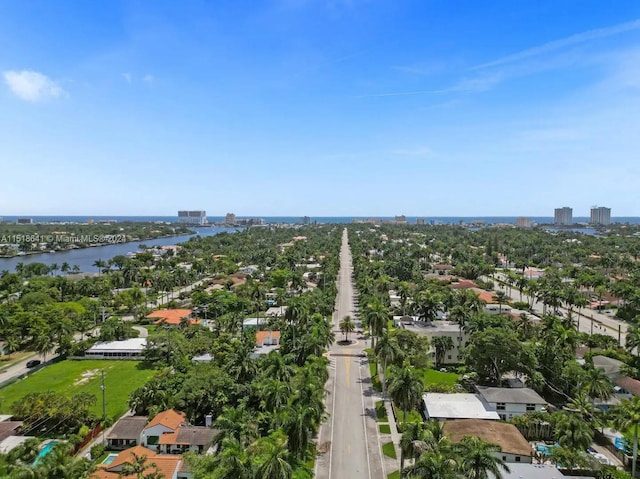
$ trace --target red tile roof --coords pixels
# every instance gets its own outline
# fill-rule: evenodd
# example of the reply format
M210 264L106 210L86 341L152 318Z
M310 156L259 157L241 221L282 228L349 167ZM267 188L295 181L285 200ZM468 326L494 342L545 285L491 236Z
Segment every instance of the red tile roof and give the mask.
M179 325L182 318L191 317L192 313L192 309L162 309L153 312L147 315L147 318L157 318L156 324L163 323L174 325ZM193 324L197 322L197 321L191 318L188 323Z
M279 343L280 335L280 331L257 331L256 334L256 344L259 345L264 345L265 341L271 338L276 339Z
M185 414L174 409L170 409L159 413L153 418L145 428L147 429L156 425L162 425L170 429L175 431L181 424L187 424L187 419Z

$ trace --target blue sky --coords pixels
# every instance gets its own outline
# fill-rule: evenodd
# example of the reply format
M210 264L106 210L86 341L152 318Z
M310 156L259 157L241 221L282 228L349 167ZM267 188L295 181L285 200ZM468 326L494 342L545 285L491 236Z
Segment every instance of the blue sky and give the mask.
M575 216L587 216L590 205L610 206L613 216L640 216L640 2L629 0L610 2L584 0L478 1L381 0L163 1L41 1L3 0L0 5L0 215L172 215L179 209L206 209L208 214L344 216L356 215L469 216L517 215L552 216L554 207L573 206Z

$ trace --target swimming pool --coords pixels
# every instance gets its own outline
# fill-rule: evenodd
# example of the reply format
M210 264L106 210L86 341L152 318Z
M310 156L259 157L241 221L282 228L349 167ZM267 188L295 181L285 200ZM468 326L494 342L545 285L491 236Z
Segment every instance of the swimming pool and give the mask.
M58 442L59 441L52 440L46 443L45 443L43 447L41 448L32 465L34 466L38 464L42 458L44 458Z
M102 463L103 464L108 465L112 463L118 455L117 453L110 453L104 460Z
M555 446L550 446L543 444L536 444L536 448L537 452L547 455L551 455L551 451L554 447Z

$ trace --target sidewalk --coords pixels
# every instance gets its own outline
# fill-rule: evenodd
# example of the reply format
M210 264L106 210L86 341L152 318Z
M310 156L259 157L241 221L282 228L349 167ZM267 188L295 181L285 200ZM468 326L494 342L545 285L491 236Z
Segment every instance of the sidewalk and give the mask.
M388 422L378 422L378 429L380 432L380 427L385 425L389 426L390 433L385 433L379 432L381 446L393 441L396 457L395 459L383 454L385 471L387 475L399 470L400 466L400 443L401 435L397 428L397 419L395 416L393 407L390 399L384 400L382 393L374 392L373 397L375 404L379 401L384 401L385 410ZM382 381L385 379L379 370L379 375Z

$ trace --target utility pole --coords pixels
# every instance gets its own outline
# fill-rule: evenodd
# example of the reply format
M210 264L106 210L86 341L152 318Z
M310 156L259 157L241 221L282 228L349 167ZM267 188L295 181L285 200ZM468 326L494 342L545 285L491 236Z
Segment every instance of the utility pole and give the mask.
M105 440L106 418L106 401L105 396L104 369L101 372L101 384L100 388L102 393L102 427L103 425L102 434L103 435L102 442L105 446Z

